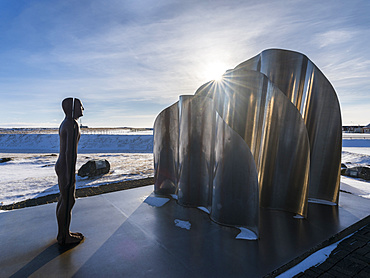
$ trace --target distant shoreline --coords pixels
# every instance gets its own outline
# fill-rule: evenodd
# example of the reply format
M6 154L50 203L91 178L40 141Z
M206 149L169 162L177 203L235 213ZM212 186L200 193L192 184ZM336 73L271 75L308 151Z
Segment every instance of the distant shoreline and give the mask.
M118 134L136 132L148 132L153 131L153 128L146 128L124 127L108 127L90 128L82 127L81 130L82 134L86 133L89 134ZM0 134L58 134L58 128L0 128Z
M95 130L89 129L83 132L78 145L78 153L153 153L153 130L147 130L142 131L132 130L109 130L105 129L101 130ZM22 133L0 134L0 153L59 153L59 137L57 133L51 133L28 132Z

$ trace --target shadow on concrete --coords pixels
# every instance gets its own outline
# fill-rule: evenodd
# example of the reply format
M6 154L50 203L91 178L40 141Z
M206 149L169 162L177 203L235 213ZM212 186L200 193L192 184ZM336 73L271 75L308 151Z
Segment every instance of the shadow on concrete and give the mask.
M23 277L28 277L45 265L47 264L54 259L77 246L78 244L71 245L67 246L61 246L57 243L54 243L48 247L31 261L15 273L9 277L12 277L10 278Z

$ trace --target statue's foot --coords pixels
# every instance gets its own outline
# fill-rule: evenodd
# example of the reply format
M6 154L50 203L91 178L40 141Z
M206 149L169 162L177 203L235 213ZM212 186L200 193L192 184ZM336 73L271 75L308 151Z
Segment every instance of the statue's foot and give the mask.
M80 233L75 233L69 232L65 239L63 241L63 239L58 237L58 244L62 246L71 245L76 245L80 243L84 238L84 236Z
M76 232L70 232L70 234L75 236L80 237L83 239L84 239L84 235L83 237L82 233Z

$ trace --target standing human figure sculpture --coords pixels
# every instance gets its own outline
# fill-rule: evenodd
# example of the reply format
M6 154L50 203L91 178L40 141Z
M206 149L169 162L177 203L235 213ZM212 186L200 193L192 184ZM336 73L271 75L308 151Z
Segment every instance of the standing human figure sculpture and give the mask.
M72 211L75 201L75 182L76 164L78 143L81 135L77 119L83 115L83 109L84 109L80 100L76 98L67 98L62 101L62 107L65 114L65 118L59 127L60 147L60 151L58 159L55 166L55 170L58 177L58 184L60 192L56 213L58 225L58 230L57 241L61 245L79 244L85 237L80 233L74 233L69 230L71 219Z

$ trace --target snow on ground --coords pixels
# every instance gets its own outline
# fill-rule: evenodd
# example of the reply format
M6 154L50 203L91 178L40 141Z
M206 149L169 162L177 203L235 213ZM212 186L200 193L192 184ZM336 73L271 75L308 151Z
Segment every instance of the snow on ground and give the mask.
M343 134L342 161L347 167L364 166L370 166L370 134ZM366 198L370 198L370 182L359 179L349 177L341 176L341 190L351 193L358 196ZM355 139L348 139L353 138Z
M0 157L12 157L11 161L4 163L0 163L0 204L5 205L24 200L48 195L51 194L59 193L57 182L57 177L55 173L54 166L57 159L57 154L32 154L10 153L0 153ZM82 178L76 175L76 188L90 187L115 182L139 179L153 176L153 155L150 153L97 153L93 154L78 154L76 168L78 169L90 159L104 159L108 160L111 166L110 172L105 175L93 178Z
M354 178L345 176L341 176L341 181L340 188L341 190L364 198L369 198L370 200L370 182L358 178ZM342 162L346 163L347 166L364 166L369 165L368 160L369 162L370 155L363 159L363 155L359 155L357 156L354 154L349 154L347 153L342 155L347 159L345 161L342 157ZM358 163L362 161L367 161L364 163ZM352 157L352 160L348 159ZM352 162L349 165L348 162Z
M368 157L370 156L370 147L342 147L342 161L344 163L346 162L346 158L343 155L344 154L348 153L351 154L357 154L364 155ZM370 163L365 161L363 162L358 162L361 163L365 163L370 164ZM349 161L351 161L350 159Z
M54 170L59 146L59 139L56 130L33 130L0 130L0 158L11 157L12 161L0 163L0 204L4 205L59 192L57 184L57 177ZM153 139L152 130L114 129L87 129L83 131L79 145L79 151L77 163L77 169L91 159L107 159L111 165L111 173L95 178L81 178L77 176L76 187L79 188L99 185L114 182L137 179L153 176ZM370 135L343 134L343 143L342 162L348 165L370 165ZM357 179L342 176L342 190L364 197L369 198L370 194L370 183Z
M370 140L370 133L343 133L342 136L343 139L363 139Z
M364 181L349 177L343 176L341 176L341 188L340 188L342 191L349 192L357 196L370 199L370 183Z
M78 153L125 153L129 152L132 153L139 152L152 153L153 147L153 135L148 134L140 135L141 134L132 135L90 134L82 134L81 138L78 145ZM59 134L0 134L0 153L59 153Z
M137 128L124 127L120 128L81 128L81 134L100 134L121 135L153 135L153 128ZM0 128L0 134L58 134L59 131L58 128Z
M370 134L354 133L345 133L343 134L342 147L342 151L346 153L350 153L361 154L370 156ZM342 162L345 163L346 159L343 159L343 155L342 157ZM363 162L365 163L370 164L369 162Z
M246 228L242 227L238 227L239 230L240 228L240 233L235 237L236 239L253 240L257 240L258 238L258 236L252 231Z
M349 148L343 148L342 153L342 163L346 164L347 167L360 165L367 166L365 165L370 165L370 148L353 148L355 149Z
M364 133L343 133L342 147L342 151L347 153L351 153L369 155L370 157L370 134ZM344 159L342 159L342 163L343 162L347 161Z
M190 230L191 228L191 223L188 221L181 220L177 219L174 220L175 226L176 226L180 228Z
M152 194L146 198L144 202L151 206L156 207L161 207L167 203L171 199L162 197L157 197Z
M0 129L0 158L9 157L13 160L0 164L0 204L5 205L33 198L59 193L54 167L59 149L59 138L57 129ZM153 130L137 129L121 128L123 129L82 129L82 133L78 148L78 154L76 168L78 169L90 159L107 159L112 168L108 174L94 178L82 178L76 175L76 188L90 187L115 182L144 178L153 176Z
M312 267L313 266L317 266L321 264L326 261L327 258L329 257L333 250L335 250L339 244L341 242L351 236L352 236L352 234L328 246L317 251L308 257L298 264L291 268L285 272L277 276L277 278L289 278L294 276Z

